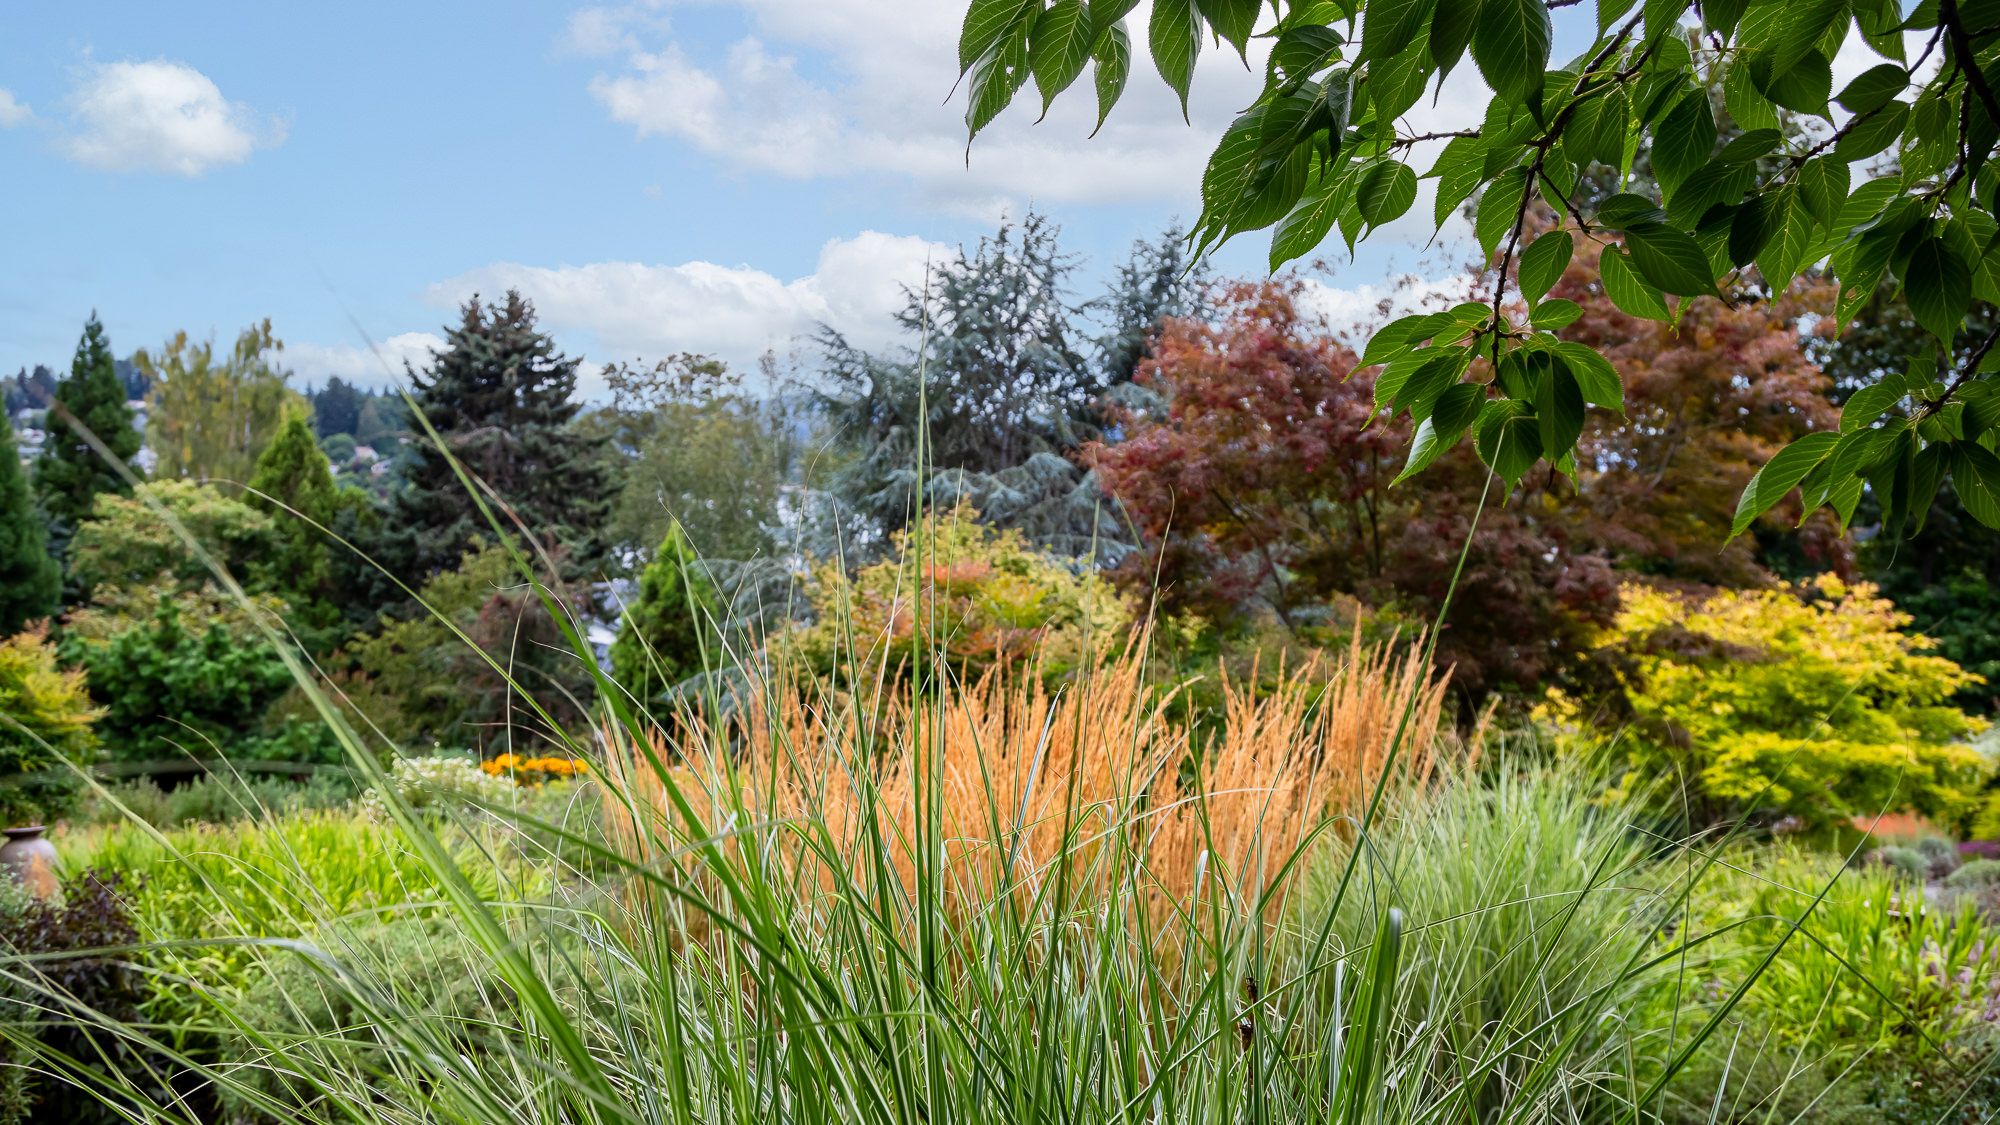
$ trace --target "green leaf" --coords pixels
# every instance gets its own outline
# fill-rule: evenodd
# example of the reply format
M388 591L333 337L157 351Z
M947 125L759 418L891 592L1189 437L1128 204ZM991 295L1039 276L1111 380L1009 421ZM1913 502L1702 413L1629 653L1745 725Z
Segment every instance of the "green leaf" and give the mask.
M1899 101L1890 101L1872 114L1858 120L1835 144L1834 154L1837 159L1851 164L1875 155L1890 147L1902 134L1910 113L1909 105Z
M1260 0L1196 0L1197 9L1222 40L1237 48L1239 54L1244 54L1260 8Z
M1390 405L1391 410L1409 409L1414 417L1427 417L1434 403L1447 389L1456 384L1468 368L1471 358L1471 350L1461 347L1445 348L1414 370L1395 393ZM1377 399L1381 397L1378 386Z
M1399 162L1385 160L1371 166L1364 172L1357 190L1357 202L1363 218L1372 226L1379 226L1398 218L1409 209L1416 196L1416 176L1414 170Z
M1408 460L1405 467L1391 484L1399 483L1428 467L1459 441L1465 430L1478 415L1484 400L1484 390L1479 385L1462 383L1447 389L1438 399L1429 415L1420 422L1414 435Z
M1137 7L1138 0L1089 0L1087 7L1090 15L1093 41L1101 38L1104 33L1122 22L1125 16Z
M1004 36L1014 29L1016 22L1025 18L1036 0L972 0L961 28L959 47L959 63L962 75L967 72Z
M1619 193L1606 198L1599 206L1594 220L1597 225L1615 231L1622 231L1636 225L1663 223L1666 219L1666 214L1659 206L1643 196L1632 193Z
M1548 65L1552 33L1550 16L1542 0L1482 0L1472 36L1472 55L1481 73L1498 95L1533 101L1541 98L1543 75Z
M1879 108L1907 88L1909 79L1904 67L1891 63L1883 63L1864 72L1843 88L1837 99L1842 106L1856 114L1866 113Z
M1732 524L1730 539L1742 534L1754 521L1781 501L1815 467L1828 456L1840 439L1839 433L1822 431L1808 434L1794 441L1774 456L1752 478L1741 497Z
M1337 177L1329 177L1326 181L1310 189L1277 226L1273 232L1269 268L1274 272L1286 263L1309 254L1321 244L1331 230L1340 212L1344 197Z
M1177 93L1185 120L1190 86L1200 43L1201 20L1193 0L1155 0L1149 22L1149 45L1156 68L1169 87Z
M1753 81L1751 63L1740 59L1729 66L1723 83L1725 105L1730 117L1742 129L1749 130L1780 127L1775 110Z
M1511 399L1489 400L1482 409L1476 432L1476 449L1483 461L1506 482L1510 492L1541 457L1540 423L1525 403Z
M1483 140L1473 137L1459 137L1449 141L1428 175L1439 179L1435 202L1435 222L1441 226L1456 208L1472 195L1484 178L1483 171L1485 152Z
M1437 3L1428 41L1428 52L1441 80L1450 73L1463 56L1469 44L1478 12L1478 4L1459 0Z
M975 136L1007 106L1029 77L1028 26L1022 23L1007 37L996 43L973 66L970 77L966 119L969 136Z
M1800 199L1814 219L1823 226L1833 227L1838 222L1849 188L1850 171L1848 165L1832 158L1821 156L1808 161L1800 168L1797 177Z
M1586 403L1623 412L1622 382L1616 370L1604 356L1589 346L1574 342L1559 342L1554 349L1555 355L1568 367L1576 379Z
M1980 445L1968 442L1954 445L1952 451L1951 476L1958 499L1967 512L1990 528L2000 529L2000 457Z
M1042 94L1044 115L1057 96L1066 89L1079 77L1091 54L1090 19L1083 0L1057 0L1035 20L1031 40L1032 73L1038 90Z
M1774 197L1770 195L1753 195L1737 208L1731 217L1727 246L1729 263L1740 267L1750 264L1778 232L1783 217L1774 215Z
M1708 161L1718 136L1706 89L1694 89L1684 96L1655 128L1651 159L1656 176L1663 190L1669 194Z
M1582 314L1581 308L1576 302L1561 298L1544 300L1530 315L1529 323L1534 328L1547 331L1557 331L1575 322Z
M1906 378L1902 373L1891 373L1877 382L1857 390L1842 407L1840 417L1840 429L1844 432L1858 430L1873 423L1908 394Z
M1414 40L1430 19L1439 0L1369 0L1365 7L1357 62L1388 59L1400 55Z
M1585 414L1584 400L1577 381L1565 364L1555 361L1538 385L1535 402L1542 456L1550 460L1558 460L1571 451L1581 433Z
M1832 84L1831 60L1816 51L1808 51L1792 64L1780 70L1774 70L1764 87L1765 94L1777 105L1804 114L1827 116Z
M1631 316L1670 322L1671 316L1658 290L1640 279L1634 271L1621 250L1607 247L1600 259L1601 278L1606 294L1617 308Z
M1388 362L1398 354L1416 347L1436 332L1439 321L1437 314L1413 314L1397 318L1376 331L1367 344L1357 366L1366 367Z
M1677 228L1661 224L1644 224L1626 230L1626 245L1631 257L1631 264L1639 275L1654 286L1665 292L1686 296L1713 294L1715 289L1708 257L1692 236Z
M1525 191L1526 169L1517 167L1506 171L1487 188L1479 203L1474 226L1476 236L1484 252L1486 260L1491 261L1503 241L1508 238L1520 218Z
M1110 27L1098 43L1093 53L1093 77L1098 106L1098 117L1092 135L1102 128L1111 110L1121 96L1129 77L1131 50L1129 36L1121 23Z
M1790 190L1782 190L1766 202L1771 212L1770 221L1777 229L1757 258L1758 269L1772 293L1783 292L1806 263L1811 251L1812 220Z
M1552 289L1562 276L1572 258L1574 245L1574 238L1566 229L1546 232L1534 240L1521 254L1518 269L1518 281L1523 297L1532 305Z
M1946 239L1933 235L1921 240L1913 250L1903 278L1905 297L1918 323L1947 346L1952 342L1970 307L1972 282L1970 265L1961 258Z

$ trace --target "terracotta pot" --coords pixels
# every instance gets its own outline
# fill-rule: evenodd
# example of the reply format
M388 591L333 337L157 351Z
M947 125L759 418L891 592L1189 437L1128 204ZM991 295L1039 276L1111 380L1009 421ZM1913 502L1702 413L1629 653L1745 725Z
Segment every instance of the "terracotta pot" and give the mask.
M54 896L59 888L56 867L57 853L53 844L45 838L43 825L5 828L6 843L0 846L0 862L14 881L26 888L33 897L45 899Z

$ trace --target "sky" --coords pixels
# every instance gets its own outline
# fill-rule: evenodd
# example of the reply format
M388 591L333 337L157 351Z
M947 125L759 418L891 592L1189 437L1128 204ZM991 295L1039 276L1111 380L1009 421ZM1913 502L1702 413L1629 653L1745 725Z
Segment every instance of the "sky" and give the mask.
M184 332L226 341L245 325L271 317L300 384L338 375L379 386L406 359L421 363L462 300L520 287L563 348L596 364L697 350L748 368L765 349L795 354L800 337L826 322L867 347L894 343L890 315L931 263L1031 207L1051 214L1086 264L1080 286L1094 285L1141 239L1197 214L1199 172L1218 135L1258 86L1250 67L1225 47L1203 53L1188 121L1146 60L1138 60L1125 100L1096 139L1087 77L1039 124L1031 89L967 150L961 101L951 101L961 4L952 0L648 0L609 6L521 0L318 4L210 3L21 5L0 20L0 156L8 192L0 214L0 370L67 363L84 317L97 310L121 355ZM1335 242L1311 283L1333 320L1361 320L1403 277L1445 278L1470 257L1456 222L1434 240L1427 182L1411 214L1368 239L1352 258ZM1419 133L1474 122L1487 92L1469 63L1403 122ZM1223 274L1262 273L1268 238L1251 234L1224 248L1213 264ZM1556 55L1586 46L1587 26L1563 12ZM1145 5L1128 18L1142 44Z

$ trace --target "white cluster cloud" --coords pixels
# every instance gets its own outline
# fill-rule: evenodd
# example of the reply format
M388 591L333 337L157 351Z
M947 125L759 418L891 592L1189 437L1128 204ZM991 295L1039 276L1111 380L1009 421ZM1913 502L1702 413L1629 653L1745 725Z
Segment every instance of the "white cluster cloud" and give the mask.
M20 102L8 89L0 88L0 128L10 128L25 123L33 118L32 110L26 103Z
M1198 66L1190 127L1172 93L1154 75L1140 47L1125 98L1094 140L1095 108L1087 73L1041 124L1034 124L1039 101L1031 85L967 152L962 89L953 98L960 5L893 0L725 0L743 12L755 31L709 57L659 32L658 4L584 9L572 19L566 42L607 57L608 68L589 87L611 116L643 136L677 139L740 170L796 178L881 174L906 180L925 203L987 219L1017 203L1165 201L1182 209L1192 207L1201 170L1216 136L1256 89L1258 75L1230 50L1208 50ZM1145 11L1130 16L1143 44Z
M255 149L282 143L285 131L282 122L263 117L242 104L228 101L214 82L199 71L182 63L159 60L93 64L71 97L73 131L61 142L68 156L86 165L115 172L153 171L196 177L211 167L245 161Z
M444 339L434 333L413 331L392 336L365 346L288 343L284 352L284 360L299 382L322 383L335 376L357 385L379 388L392 385L403 376L405 364L420 369L430 361L433 352L446 346Z
M535 304L539 321L572 348L600 360L655 358L680 350L710 353L747 368L766 350L780 349L825 323L866 347L888 343L896 332L891 315L903 306L905 287L920 287L927 266L950 252L947 247L916 237L865 231L853 238L831 240L822 247L813 273L787 281L756 267L696 261L677 264L605 262L571 266L541 266L501 261L430 286L425 295L434 306L451 307L472 296L495 300L508 289L518 289Z

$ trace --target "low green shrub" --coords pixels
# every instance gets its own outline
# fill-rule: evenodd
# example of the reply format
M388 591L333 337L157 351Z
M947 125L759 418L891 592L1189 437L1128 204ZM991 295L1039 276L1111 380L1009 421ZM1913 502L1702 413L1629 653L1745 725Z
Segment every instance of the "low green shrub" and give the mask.
M1887 845L1875 850L1870 857L1874 862L1906 879L1921 883L1930 877L1931 865L1929 861L1917 848L1899 845Z
M204 775L168 790L149 777L107 785L102 796L93 795L79 811L79 819L85 823L115 824L134 817L157 828L172 828L195 823L226 823L273 814L339 807L357 798L357 788L343 771L326 771L302 780L289 777Z
M2000 859L1975 859L1964 864L1947 876L1944 881L1947 886L1957 889L1982 888L2000 885Z
M1934 904L1898 870L1873 865L1845 868L1839 857L1781 845L1729 855L1694 891L1688 923L1692 931L1719 933L1689 964L1680 987L1651 994L1653 1027L1681 996L1688 1006L1677 1021L1681 1037L1718 1011L1798 918L1805 920L1672 1084L1662 1111L1667 1122L1782 1120L1927 1123L1967 1093L1991 1092L1989 1078L2000 1061L1995 1019L2000 1016L2000 934L1970 902ZM1672 1038L1656 1044L1652 1053L1663 1058L1675 1044Z

